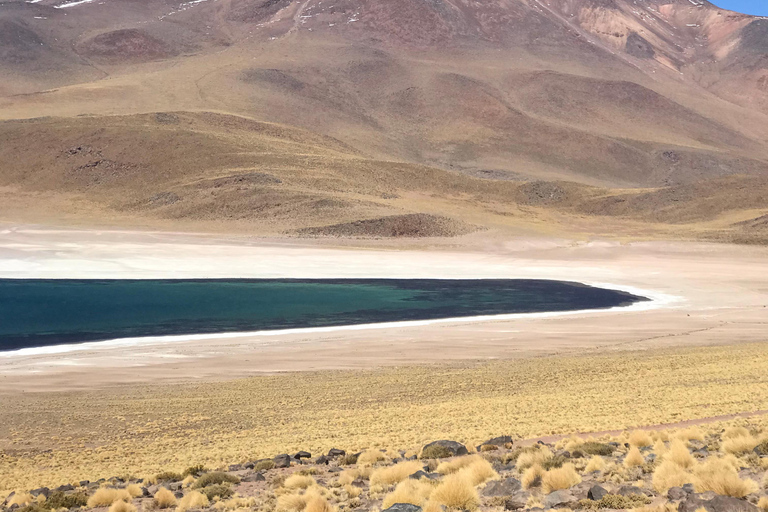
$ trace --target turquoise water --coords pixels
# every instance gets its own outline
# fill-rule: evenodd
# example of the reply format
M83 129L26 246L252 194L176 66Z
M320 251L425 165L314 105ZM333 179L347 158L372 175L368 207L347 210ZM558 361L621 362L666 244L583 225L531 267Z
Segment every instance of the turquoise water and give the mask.
M4 350L131 337L269 330L502 314L576 310L615 307L646 299L622 292L560 281L530 280L341 279L331 280L253 279L218 280L82 280L0 279L0 350Z

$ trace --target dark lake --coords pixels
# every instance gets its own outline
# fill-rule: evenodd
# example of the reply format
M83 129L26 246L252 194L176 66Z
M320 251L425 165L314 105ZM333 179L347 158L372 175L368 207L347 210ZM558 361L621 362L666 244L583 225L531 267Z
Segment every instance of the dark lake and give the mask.
M332 326L517 313L548 312L609 308L647 299L623 292L563 281L504 279L458 280L423 279L303 279L85 280L0 279L0 350L4 350L131 337L232 332Z

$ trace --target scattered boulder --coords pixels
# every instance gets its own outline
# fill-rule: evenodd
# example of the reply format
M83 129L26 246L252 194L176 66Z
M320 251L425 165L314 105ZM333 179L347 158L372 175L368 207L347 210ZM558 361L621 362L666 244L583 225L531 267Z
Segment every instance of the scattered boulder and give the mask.
M695 488L693 484L691 483L687 483L682 486L682 488L686 493L691 494L695 492Z
M311 457L311 453L306 451L298 451L293 457L293 458L298 460L305 459L310 459Z
M468 455L468 450L464 445L455 441L445 440L438 440L424 446L421 453L421 458L442 458L460 455Z
M56 492L70 492L75 490L74 486L70 484L66 484L58 487L53 490Z
M601 486L596 484L596 485L591 486L587 494L588 499L596 501L600 501L605 495L609 494L607 489Z
M30 494L34 497L38 497L39 495L43 495L47 499L50 495L50 489L47 487L42 487L30 491Z
M708 512L759 512L758 507L744 500L731 497L718 495L711 499L707 500L693 494L688 496L685 501L680 502L678 509L679 512L695 512L700 509L704 509Z
M567 490L559 490L549 494L543 499L542 503L546 509L551 508L560 508L569 507L575 503L576 501L571 492Z
M635 486L629 485L624 485L619 488L614 494L625 496L634 496L632 495L641 496L649 496L653 494L648 490L640 488Z
M290 467L291 463L291 459L290 455L286 454L281 454L274 457L273 461L275 465L274 468L286 468Z
M481 495L489 497L509 496L513 495L522 489L522 486L520 481L514 478L505 478L507 479L489 482L483 490Z
M332 458L333 458L346 455L346 451L339 449L333 448L328 452L327 457Z
M524 509L528 502L530 495L528 492L520 491L510 496L507 497L504 502L504 506L505 510L517 510Z
M510 445L514 442L511 436L500 436L486 441L477 446L477 451L482 451L482 446L490 446L503 447L506 445Z
M242 478L240 482L256 482L265 481L266 479L263 474L257 472L248 475Z
M421 512L422 508L418 506L412 504L402 503L397 503L381 512Z
M682 500L687 498L688 494L682 487L671 487L667 493L667 499L674 501Z
M233 472L240 471L244 469L244 466L241 464L234 464L228 466L228 471Z
M327 465L330 461L330 460L327 456L323 455L322 455L315 460L315 464L319 464L318 465L322 464Z
M442 477L443 475L439 473L430 473L423 470L419 470L408 477L411 479L415 479L417 480L422 478L426 478L430 480L436 480Z

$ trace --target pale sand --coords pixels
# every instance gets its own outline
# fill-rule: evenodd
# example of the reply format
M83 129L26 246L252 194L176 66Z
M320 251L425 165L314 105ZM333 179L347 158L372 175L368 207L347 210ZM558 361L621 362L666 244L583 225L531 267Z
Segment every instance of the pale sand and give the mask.
M551 239L494 240L469 237L435 246L412 242L405 248L387 248L387 242L365 243L365 247L329 247L327 242L263 240L217 236L109 231L81 231L20 226L0 228L0 277L107 278L300 277L540 278L577 281L636 291L656 299L655 303L628 310L595 311L564 315L533 315L477 320L382 326L372 329L313 330L167 342L147 340L97 348L93 343L68 352L30 355L18 354L0 356L0 392L86 388L138 382L234 378L266 372L361 368L422 363L507 359L593 351L765 341L768 319L768 248L679 242L647 242L627 244L606 241L582 243Z

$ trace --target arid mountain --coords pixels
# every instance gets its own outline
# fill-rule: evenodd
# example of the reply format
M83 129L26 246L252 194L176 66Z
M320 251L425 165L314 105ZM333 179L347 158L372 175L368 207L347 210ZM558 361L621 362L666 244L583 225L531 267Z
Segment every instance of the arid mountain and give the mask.
M263 219L249 228L260 233L328 233L324 226L355 232L366 226L390 226L395 221L354 223L388 217L462 227L439 232L465 232L468 227L506 227L508 217L536 232L545 224L594 232L595 226L627 233L739 233L728 238L763 240L768 170L768 20L721 10L703 0L237 0L200 0L181 3L162 0L39 0L0 2L0 115L2 119L0 182L15 205L1 213L8 218L24 217L23 195L37 193L90 203L83 216L103 208L115 215L178 222L206 219L225 225L238 219ZM281 135L264 135L265 125Z

